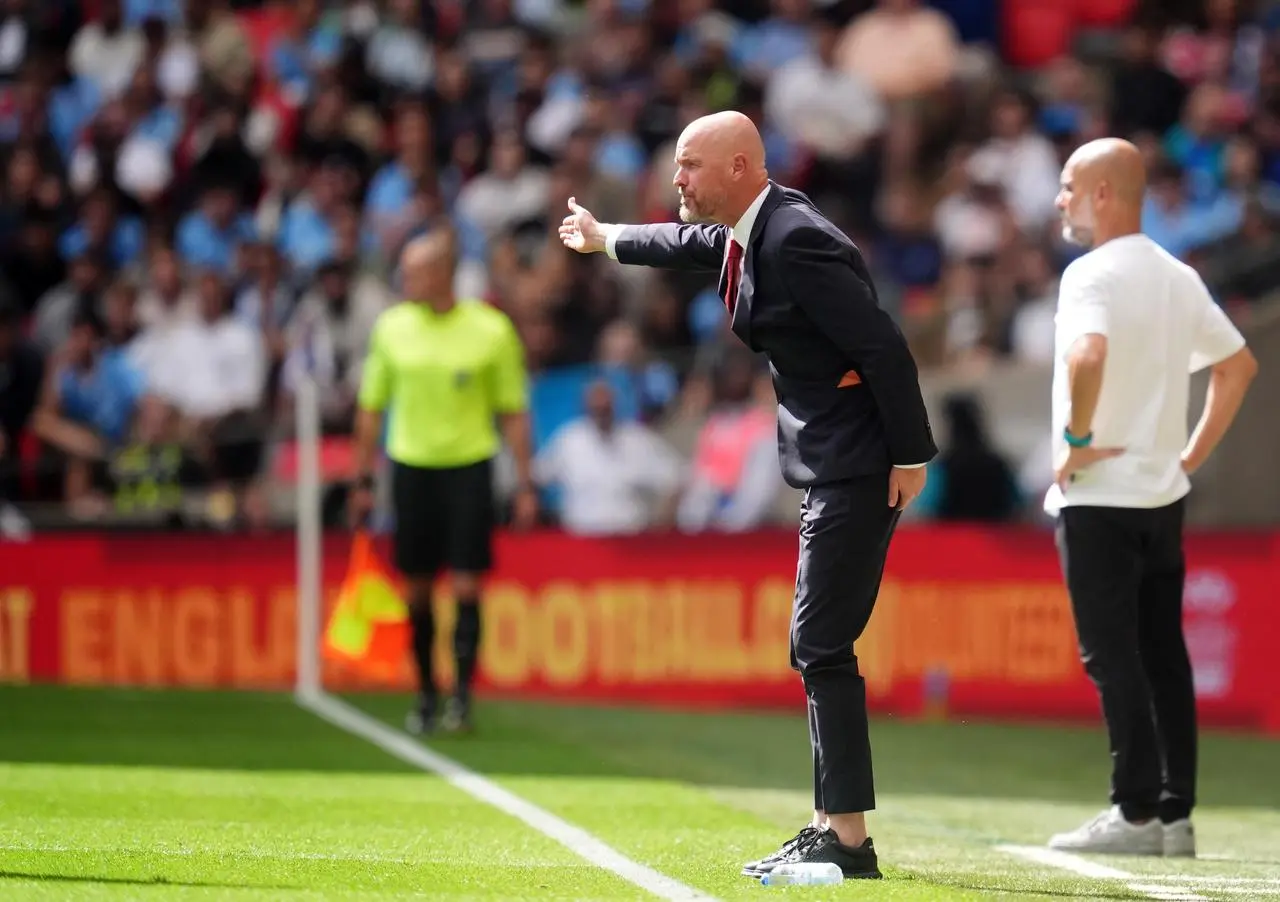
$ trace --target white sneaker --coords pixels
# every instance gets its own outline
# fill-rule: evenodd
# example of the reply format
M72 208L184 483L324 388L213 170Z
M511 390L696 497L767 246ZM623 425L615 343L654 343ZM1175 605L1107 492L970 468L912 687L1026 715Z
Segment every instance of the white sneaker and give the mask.
M1134 824L1125 819L1118 806L1113 806L1074 831L1058 834L1052 837L1048 844L1050 848L1063 851L1131 855L1164 855L1164 834L1161 822L1155 818L1143 824Z
M1167 857L1196 857L1195 833L1193 825L1189 819L1183 819L1162 825L1163 835L1163 854Z

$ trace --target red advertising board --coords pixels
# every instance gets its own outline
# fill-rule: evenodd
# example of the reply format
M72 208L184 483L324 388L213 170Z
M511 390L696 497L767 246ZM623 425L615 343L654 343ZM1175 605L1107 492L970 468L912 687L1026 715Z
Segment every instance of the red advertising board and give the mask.
M797 677L788 667L788 628L797 539L790 532L689 538L663 534L618 540L578 539L550 533L501 538L498 568L487 591L480 680L487 691L509 695L687 705L792 706L803 700ZM0 680L82 684L289 688L295 671L295 574L292 538L137 535L42 536L27 545L0 545ZM928 693L957 713L998 716L1095 717L1098 703L1078 661L1074 632L1050 535L1035 531L924 527L903 529L895 540L881 597L867 634L857 649L871 704L880 711L916 712ZM1205 722L1280 730L1280 668L1270 649L1280 630L1280 608L1271 601L1280 566L1280 534L1226 534L1189 537L1185 620ZM330 604L345 567L348 539L336 535L326 540L324 583ZM441 592L438 658L442 681L449 681L451 605ZM368 687L356 675L326 664L325 682L333 689ZM406 689L412 678L407 664L394 685Z

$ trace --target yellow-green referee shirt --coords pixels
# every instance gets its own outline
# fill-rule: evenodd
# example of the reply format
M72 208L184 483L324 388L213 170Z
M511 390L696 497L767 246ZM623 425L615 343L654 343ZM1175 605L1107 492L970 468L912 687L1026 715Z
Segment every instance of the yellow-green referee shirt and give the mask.
M482 302L461 301L443 315L424 304L403 302L383 312L374 325L357 403L365 410L382 411L392 407L386 453L392 460L406 465L427 468L463 467L495 456L500 443L495 416L527 410L527 382L523 350L514 326L505 314Z

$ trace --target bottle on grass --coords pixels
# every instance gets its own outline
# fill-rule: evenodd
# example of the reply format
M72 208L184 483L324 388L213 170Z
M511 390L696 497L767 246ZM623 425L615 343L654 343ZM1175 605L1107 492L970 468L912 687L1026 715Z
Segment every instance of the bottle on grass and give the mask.
M803 862L778 865L760 879L763 886L786 886L790 885L805 886L836 885L844 881L843 873L839 865L829 862Z

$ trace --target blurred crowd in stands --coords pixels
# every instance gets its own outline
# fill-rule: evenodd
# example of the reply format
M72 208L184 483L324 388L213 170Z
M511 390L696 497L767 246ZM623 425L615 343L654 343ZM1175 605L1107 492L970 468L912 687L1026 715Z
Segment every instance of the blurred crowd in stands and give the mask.
M1061 241L1054 203L1062 160L1077 143L1108 133L1132 138L1147 153L1151 176L1144 226L1158 243L1199 267L1224 307L1242 319L1280 280L1280 10L1276 3L1218 0L306 0L278 4L211 0L1 0L0 38L0 533L18 536L39 509L94 523L137 516L265 527L296 473L293 397L304 374L320 385L326 473L340 478L364 347L375 316L396 298L395 259L405 240L449 220L463 239L458 294L501 306L518 325L534 380L535 427L550 516L576 532L754 528L779 514L770 386L728 333L713 279L627 267L565 252L553 233L571 194L606 222L675 220L674 138L693 117L730 106L753 116L764 132L771 177L807 192L864 250L885 304L907 332L923 368L979 366L994 359L1044 364L1052 352L1056 278L1078 251ZM944 518L1009 519L1027 507L1014 470L988 442L973 398L954 397L935 413L951 437L921 512Z

